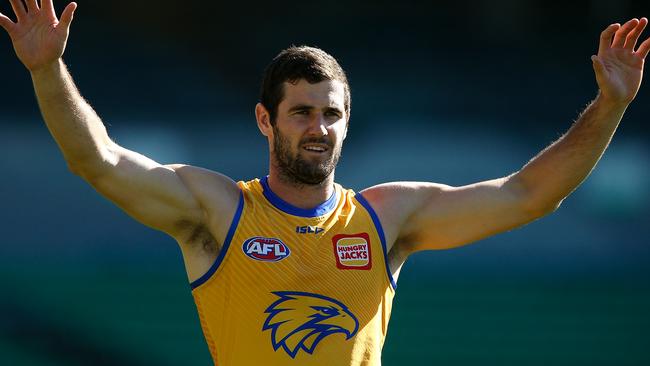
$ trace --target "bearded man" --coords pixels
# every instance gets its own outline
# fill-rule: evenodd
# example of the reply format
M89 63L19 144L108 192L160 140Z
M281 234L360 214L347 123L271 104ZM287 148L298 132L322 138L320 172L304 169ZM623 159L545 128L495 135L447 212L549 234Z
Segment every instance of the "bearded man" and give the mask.
M591 57L600 92L567 133L514 173L501 178L458 187L422 182L384 183L356 193L335 183L334 173L348 129L350 114L350 90L345 73L334 58L316 47L291 47L281 52L266 69L256 113L257 125L269 144L269 175L238 183L219 173L181 164L163 165L112 142L100 118L80 95L61 60L76 4L68 4L58 21L51 0L10 0L17 19L16 23L0 13L0 25L9 33L18 57L30 72L43 118L72 170L137 220L174 237L181 249L205 337L216 365L379 365L398 274L407 257L420 251L453 248L526 224L551 212L586 178L608 145L629 103L634 99L641 83L644 60L650 49L650 39L634 47L648 20L643 18L608 26L601 35L598 54Z

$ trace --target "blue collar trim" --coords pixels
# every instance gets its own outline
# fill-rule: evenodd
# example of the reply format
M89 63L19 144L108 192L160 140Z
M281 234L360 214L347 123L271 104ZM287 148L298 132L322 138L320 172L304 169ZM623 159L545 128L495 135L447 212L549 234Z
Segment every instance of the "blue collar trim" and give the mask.
M295 216L304 217L317 217L325 215L334 209L337 203L337 192L336 187L334 193L324 202L311 209L304 209L296 207L285 201L275 194L270 188L268 184L268 175L259 180L263 188L263 194L268 201L274 206L284 212Z

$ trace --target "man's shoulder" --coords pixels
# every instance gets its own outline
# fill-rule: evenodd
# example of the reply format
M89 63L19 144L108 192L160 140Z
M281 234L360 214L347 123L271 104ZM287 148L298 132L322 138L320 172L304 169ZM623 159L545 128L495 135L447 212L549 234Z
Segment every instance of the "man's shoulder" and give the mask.
M363 197L379 216L381 222L391 226L400 227L421 207L423 203L429 200L431 196L443 191L449 186L443 184L424 182L400 181L377 184L362 190L358 193Z
M409 181L397 181L393 182L388 182L379 184L363 189L358 193L371 203L375 203L379 205L387 204L391 205L408 204L412 201L416 201L422 198L421 196L427 194L431 194L445 189L450 186L437 183Z
M220 216L226 211L231 211L232 207L236 206L240 195L240 190L236 182L227 176L209 169L183 164L173 164L167 166L173 169L206 211L212 215Z
M183 181L185 183L195 187L200 186L207 185L211 186L215 189L225 188L226 189L236 187L236 182L229 177L221 173L205 168L183 164L170 164L166 166L174 170Z

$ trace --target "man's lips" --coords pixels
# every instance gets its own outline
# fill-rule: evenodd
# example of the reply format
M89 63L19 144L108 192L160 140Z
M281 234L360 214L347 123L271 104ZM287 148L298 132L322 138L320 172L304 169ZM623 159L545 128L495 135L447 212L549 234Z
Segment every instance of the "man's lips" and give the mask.
M302 149L313 153L323 153L328 151L330 147L326 144L312 143L307 143L302 145Z

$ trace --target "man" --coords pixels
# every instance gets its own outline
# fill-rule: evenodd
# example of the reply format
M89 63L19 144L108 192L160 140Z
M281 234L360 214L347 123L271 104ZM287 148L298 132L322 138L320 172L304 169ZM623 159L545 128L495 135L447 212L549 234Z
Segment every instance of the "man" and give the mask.
M644 60L650 49L650 38L634 48L648 21L646 17L608 26L601 35L599 50L592 60L600 92L568 132L518 171L506 177L460 187L414 182L386 183L355 193L334 183L334 173L349 124L350 93L346 75L331 55L312 47L293 47L281 52L266 69L256 115L258 128L269 139L269 176L237 183L219 173L184 165L161 165L111 141L100 119L80 95L61 60L76 4L70 3L57 21L51 0L10 0L17 22L0 14L0 25L9 33L18 57L30 71L43 117L71 169L140 222L169 234L179 242L207 343L216 364L223 365L379 365L398 273L406 258L417 251L452 248L528 223L551 212L584 180L605 150L627 106L634 98L641 83Z

